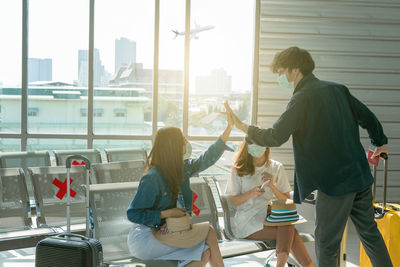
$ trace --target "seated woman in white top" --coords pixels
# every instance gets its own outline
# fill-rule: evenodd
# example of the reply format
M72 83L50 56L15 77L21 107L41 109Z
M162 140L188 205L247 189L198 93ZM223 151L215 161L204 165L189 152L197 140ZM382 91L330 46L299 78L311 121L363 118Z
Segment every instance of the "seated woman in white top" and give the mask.
M290 251L302 266L314 266L310 257L294 225L276 226L264 226L264 221L267 215L267 204L274 199L289 199L291 188L286 173L282 164L269 158L270 149L253 144L247 144L245 140L239 150L236 156L230 179L228 181L225 194L229 195L232 203L237 209L234 219L232 230L236 237L257 240L276 240L277 267L285 266ZM263 182L267 182L263 188L259 188Z

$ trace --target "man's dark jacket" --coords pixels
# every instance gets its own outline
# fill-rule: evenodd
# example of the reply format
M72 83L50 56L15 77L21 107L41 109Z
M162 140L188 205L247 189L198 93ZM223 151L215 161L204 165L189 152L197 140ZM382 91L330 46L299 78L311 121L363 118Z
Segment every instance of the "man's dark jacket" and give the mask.
M340 84L319 80L312 73L303 77L296 87L284 113L280 117L270 129L260 129L254 126L249 126L248 137L256 144L269 147L278 147L287 141L292 134L293 138L293 145L295 164L294 191L294 199L296 203L300 203L313 191L317 189L331 196L341 196L349 193L360 192L372 185L373 180L364 149L360 142L359 125L367 130L372 143L375 147L387 144L387 138L384 134L382 126L373 113L360 101L350 94L348 88Z

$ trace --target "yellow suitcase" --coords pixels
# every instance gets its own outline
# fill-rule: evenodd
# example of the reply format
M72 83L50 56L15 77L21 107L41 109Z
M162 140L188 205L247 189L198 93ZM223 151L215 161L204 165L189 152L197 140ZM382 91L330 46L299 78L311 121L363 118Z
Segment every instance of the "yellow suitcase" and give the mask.
M374 204L375 208L375 219L386 245L394 267L400 267L400 205L392 203L387 204L386 201L387 173L387 155L384 160L384 184L383 197L384 199L383 204ZM362 244L360 247L360 267L372 267L372 266L368 257L364 250ZM376 166L373 167L374 177L375 182L374 185L374 201L375 203L376 181ZM385 207L383 214L382 213L383 207Z

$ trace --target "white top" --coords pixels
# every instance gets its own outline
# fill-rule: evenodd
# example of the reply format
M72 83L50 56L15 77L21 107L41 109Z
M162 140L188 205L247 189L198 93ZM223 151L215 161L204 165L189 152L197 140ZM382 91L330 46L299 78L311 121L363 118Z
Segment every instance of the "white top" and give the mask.
M238 206L236 206L236 212L232 224L232 231L236 238L244 238L258 231L263 229L263 223L267 214L267 205L271 202L276 199L276 198L271 189L266 184L264 187L265 193L259 197L253 198L250 199ZM272 175L273 175L274 185L283 193L291 192L291 187L288 180L286 172L282 164L277 161L271 160L270 165L266 166L256 167L254 175L238 176L236 170L233 170L231 176L228 180L225 192L226 195L238 195L243 194L254 188L256 186L260 186L263 182L261 176L261 174L265 171Z

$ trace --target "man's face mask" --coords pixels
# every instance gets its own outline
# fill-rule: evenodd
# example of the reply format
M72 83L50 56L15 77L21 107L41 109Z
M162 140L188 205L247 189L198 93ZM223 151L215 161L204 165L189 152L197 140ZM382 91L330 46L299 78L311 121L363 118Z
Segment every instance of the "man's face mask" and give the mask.
M277 80L278 83L281 88L287 90L293 90L294 88L294 81L290 82L288 80L286 74L282 74L284 75L280 75Z
M186 150L185 154L183 156L183 160L189 159L192 153L192 147L190 143L188 141L185 146Z
M266 147L259 146L255 144L251 144L249 145L248 146L248 153L255 158L259 158L260 157L265 153L266 149Z

